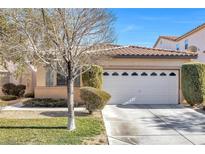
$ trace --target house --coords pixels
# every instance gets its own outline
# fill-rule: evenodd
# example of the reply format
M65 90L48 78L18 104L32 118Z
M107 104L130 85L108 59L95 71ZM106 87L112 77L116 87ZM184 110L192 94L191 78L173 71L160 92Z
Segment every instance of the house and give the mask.
M187 49L191 46L195 46L197 50L198 56L197 60L202 61L200 62L205 62L205 46L204 42L205 38L205 23L195 28L180 36L159 36L159 37L153 47L156 48L162 49L179 50L189 50Z
M100 65L104 68L103 79L104 77L103 87L106 91L110 93L112 97L109 103L110 104L177 104L183 101L183 97L181 91L180 75L181 76L180 70L183 63L189 62L197 58L197 53L188 51L181 51L161 49L149 48L134 46L106 45L99 47L99 49L106 49L106 52L111 58L105 60L98 63ZM57 73L51 73L52 71L48 68L42 66L38 66L37 71L37 85L35 89L35 97L40 98L66 98L66 94L65 79ZM80 77L75 84L75 100L80 101L79 91L79 87L83 86Z
M25 93L33 93L34 91L34 90L36 83L36 70L31 66L28 67L24 73L17 77L12 73L15 66L13 64L9 64L9 70L5 69L4 67L0 66L0 96L4 95L2 91L2 86L7 83L21 84L26 85L26 88Z

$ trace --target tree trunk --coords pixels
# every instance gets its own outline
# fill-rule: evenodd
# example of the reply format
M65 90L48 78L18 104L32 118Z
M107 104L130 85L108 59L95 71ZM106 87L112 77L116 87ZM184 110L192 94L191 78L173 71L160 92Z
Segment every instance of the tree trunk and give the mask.
M76 126L75 125L74 108L74 81L68 78L67 87L67 97L68 113L68 122L67 129L71 131L74 130L75 130Z

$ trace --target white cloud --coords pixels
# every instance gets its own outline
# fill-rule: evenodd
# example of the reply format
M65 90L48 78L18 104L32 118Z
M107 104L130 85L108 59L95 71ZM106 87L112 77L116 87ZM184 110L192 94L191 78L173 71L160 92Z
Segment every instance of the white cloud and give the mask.
M133 24L126 26L123 30L123 32L129 32L137 30L142 29L142 27L134 25L135 24Z

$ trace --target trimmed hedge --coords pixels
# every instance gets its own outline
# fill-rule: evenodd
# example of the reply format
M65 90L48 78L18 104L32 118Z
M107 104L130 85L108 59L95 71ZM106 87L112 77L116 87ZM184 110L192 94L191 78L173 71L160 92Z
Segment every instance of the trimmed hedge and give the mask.
M5 84L4 84L2 88L2 92L6 95L12 95L16 96L21 97L23 96L25 92L26 86L21 84L17 85L16 85L12 83L7 83Z
M25 85L19 84L20 85L16 85L15 94L15 96L22 97L24 95L26 87Z
M205 64L196 62L188 63L182 65L182 70L181 68L182 75L181 80L182 78L182 90L185 100L191 105L200 104L204 102L205 102Z
M4 84L2 88L2 92L6 95L14 95L15 91L16 85L12 83L7 83L5 84Z
M107 103L111 97L108 93L102 90L91 87L83 87L81 88L80 89L80 94L81 98L85 103L86 104L86 108L89 112L91 115L93 111L99 110L103 109L103 108Z
M83 86L88 87L92 87L101 89L102 88L103 76L103 68L100 66L96 65L92 65L90 69L89 70L82 74L82 78ZM87 69L88 69L89 66L84 66L83 71Z
M67 103L65 99L60 99L44 98L33 98L35 99L31 99L23 102L23 105L27 107L67 107Z
M67 107L67 103L66 99L60 99L44 98L34 98L23 102L23 105L26 107ZM75 106L81 106L84 104L80 103L75 102Z
M17 98L17 96L11 95L3 95L5 96L0 96L0 99L4 101L9 101L18 99Z

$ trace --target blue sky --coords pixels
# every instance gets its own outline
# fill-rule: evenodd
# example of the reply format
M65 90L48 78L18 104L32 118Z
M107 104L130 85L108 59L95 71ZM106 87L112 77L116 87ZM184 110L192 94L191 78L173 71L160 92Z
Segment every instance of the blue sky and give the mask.
M143 46L152 47L159 35L174 35L179 36L194 28L203 23L205 23L205 9L110 9L116 17L115 28L117 38L116 43L124 45L136 45Z

